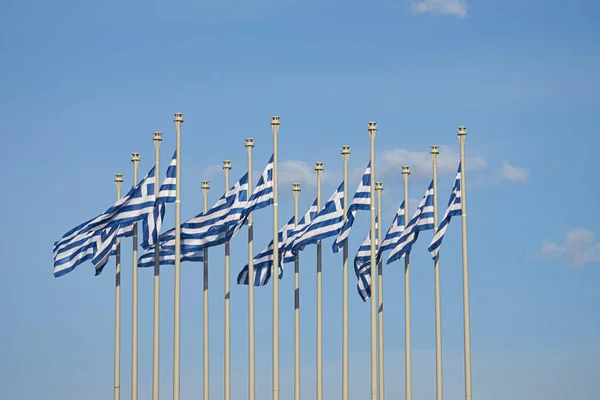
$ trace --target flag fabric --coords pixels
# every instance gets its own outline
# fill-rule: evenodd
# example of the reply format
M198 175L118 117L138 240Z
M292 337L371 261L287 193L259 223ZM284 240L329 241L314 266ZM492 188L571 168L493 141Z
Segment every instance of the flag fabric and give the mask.
M456 216L461 215L462 211L461 190L461 180L462 176L460 162L459 164L458 171L456 176L447 209L437 231L432 240L428 249L434 259L437 257L444 236L450 222L452 216Z
M289 248L295 253L304 249L307 245L314 244L324 239L338 234L344 223L343 218L344 186L343 181L342 183L311 222L302 233L296 236L292 241Z
M369 230L364 240L360 246L354 259L354 269L358 280L357 287L358 292L363 301L366 301L370 296L370 283L371 281L370 277L371 269L371 231ZM377 253L379 244L377 238L379 228L378 223L378 215L376 218L375 235L376 255Z
M124 237L129 237L133 235L133 224L121 227L117 230L113 228L106 228L104 235L99 244L97 254L92 258L92 262L95 267L95 275L97 276L101 274L110 257L116 255L117 246L116 242L117 238Z
M154 209L154 166L145 177L124 196L103 213L96 217L81 224L67 232L59 241L55 242L53 251L54 259L54 273L55 277L61 276L71 271L86 260L95 259L99 262L101 258L96 257L99 247L101 251L107 247L112 249L112 242L106 242L117 230L116 237L127 235L127 230L119 229L131 225L147 216Z
M433 206L433 180L429 186L425 194L413 216L399 238L395 246L392 250L388 258L387 263L388 264L399 259L405 254L410 253L412 246L416 241L420 231L433 229L434 225Z
M143 240L141 246L145 250L153 246L157 240L162 224L164 217L166 203L171 203L176 201L176 174L177 156L176 151L167 169L165 178L160 187L160 189L156 198L155 205L152 213L149 213L147 218L143 220L142 228Z
M393 249L396 245L404 230L405 218L405 204L403 201L393 220L391 225L382 241L381 245L378 250L377 261L381 260L383 252L389 250Z
M338 236L332 246L333 253L339 252L349 235L350 231L355 219L356 212L359 210L370 210L371 194L371 174L370 161L362 177L358 188L353 198L353 200L347 211L347 218Z

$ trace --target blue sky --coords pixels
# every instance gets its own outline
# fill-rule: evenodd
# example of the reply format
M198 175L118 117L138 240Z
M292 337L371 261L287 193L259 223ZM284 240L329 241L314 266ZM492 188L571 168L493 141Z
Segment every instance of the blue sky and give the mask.
M342 170L341 145L351 145L350 167L355 181L369 159L367 121L378 121L376 175L384 184L384 219L390 220L403 196L400 167L411 163L410 196L413 206L421 198L431 177L429 145L440 145L439 205L443 214L457 165L456 126L467 125L469 246L474 397L484 399L599 399L596 361L600 355L599 224L596 173L600 97L597 4L589 1L380 0L335 2L331 0L182 1L22 2L7 0L0 5L0 130L0 170L5 193L0 203L2 270L0 285L0 398L15 399L110 399L113 373L114 281L110 268L97 278L90 263L57 280L52 275L52 243L70 228L107 208L114 200L114 173L123 172L126 186L132 183L131 151L141 152L140 177L153 165L152 131L163 131L161 176L174 148L173 112L185 113L182 138L182 218L194 217L202 208L201 179L211 179L210 204L223 193L222 159L233 160L232 179L237 179L246 169L245 137L255 137L254 170L261 170L272 152L271 115L280 115L281 223L292 217L291 182L302 182L301 213L315 198L314 161L325 162L324 198L338 186ZM435 388L433 272L426 248L432 235L424 232L412 252L413 380L415 398L433 397ZM441 251L445 399L463 399L460 220L452 221ZM202 386L202 266L187 262L182 267L182 400L196 398ZM341 389L341 255L330 253L330 239L324 245L324 330L325 398L337 398ZM401 262L385 267L386 394L403 393L404 359L403 291ZM302 392L307 399L314 393L315 327L315 247L301 253ZM368 397L369 307L358 298L352 274L350 282L351 389L354 400ZM223 248L210 249L210 327L211 395L222 396ZM246 288L232 286L232 398L244 398L247 383ZM256 290L257 396L269 399L271 383L271 287ZM150 397L152 344L152 274L140 270L139 398ZM292 398L293 374L292 276L289 269L281 283L281 400ZM169 399L172 388L172 270L165 266L161 277L161 395ZM130 388L131 284L131 240L123 241L122 344L122 394L127 398ZM272 218L271 209L256 212L256 252L268 244ZM350 237L350 252L353 257L368 228L368 214L359 214ZM244 231L232 243L232 276L245 265L246 257ZM167 209L167 227L173 224L174 208Z

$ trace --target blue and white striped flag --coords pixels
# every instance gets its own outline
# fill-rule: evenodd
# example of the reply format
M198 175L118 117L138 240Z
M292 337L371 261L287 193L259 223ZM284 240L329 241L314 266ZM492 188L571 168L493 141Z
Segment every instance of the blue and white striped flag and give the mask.
M61 276L71 271L81 263L94 258L99 262L103 257L96 257L99 247L101 251L107 247L112 249L112 242L106 242L117 229L116 237L127 236L127 230L118 228L124 228L146 217L154 209L154 166L145 177L123 197L107 210L95 218L89 220L66 233L59 241L55 242L53 251L54 259L54 273L55 277Z
M302 234L296 236L292 241L289 248L294 252L302 251L307 245L314 244L324 239L338 234L343 225L344 182L341 184L319 212L312 222L306 228Z
M405 254L410 253L412 246L416 241L420 231L432 229L434 228L433 191L433 180L427 190L423 198L409 223L398 239L397 245L393 248L387 261L388 264L399 259Z
M359 210L370 210L371 192L371 174L370 161L362 177L358 188L353 198L353 200L347 211L347 218L338 236L332 245L332 249L334 253L338 252L348 237L355 218L356 212Z
M398 242L404 230L405 218L405 204L403 201L397 212L391 225L382 241L381 245L378 251L378 263L382 256L383 252L389 250L393 249Z
M143 240L141 246L146 250L154 245L157 240L162 224L164 217L166 203L171 203L176 201L176 174L177 156L176 151L167 169L165 178L160 187L153 212L148 215L148 218L144 219L142 227Z
M363 242L360 246L354 259L354 267L355 273L358 279L357 290L363 301L366 301L370 296L370 284L371 280L370 278L371 268L370 264L371 260L371 255L370 251L371 245L371 231L369 230ZM377 253L377 249L379 244L377 239L379 227L378 224L378 215L376 218L375 235L376 255Z
M437 232L434 236L428 250L434 259L437 257L444 236L450 222L452 216L456 216L461 215L462 211L461 190L461 165L459 164L458 170L446 212L440 224Z

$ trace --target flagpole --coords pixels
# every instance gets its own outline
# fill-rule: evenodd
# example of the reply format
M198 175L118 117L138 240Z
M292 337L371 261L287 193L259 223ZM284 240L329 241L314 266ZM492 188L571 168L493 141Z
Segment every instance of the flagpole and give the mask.
M137 223L133 223L133 252L132 275L132 330L132 353L131 398L133 400L137 400L138 394L138 270L137 266L138 254L138 234ZM133 163L133 185L136 185L138 180L138 170L140 158L139 153L132 153L131 160Z
M153 325L153 367L152 390L152 400L159 400L159 311L160 305L159 301L160 291L160 252L158 243L158 239L160 232L157 231L157 236L155 245L154 262L154 284ZM157 199L160 191L159 172L160 160L160 146L162 139L162 132L154 132L153 137L155 148L155 180L154 185L155 195L155 199Z
M442 346L441 323L441 310L440 287L440 267L439 254L435 257L434 264L435 296L435 327L436 349L436 400L442 400L443 396L442 361ZM430 148L430 152L432 156L433 166L433 190L434 212L434 237L438 230L438 207L437 174L437 164L439 152L439 149L437 145L432 145Z
M173 400L180 400L180 303L181 297L180 293L181 281L180 277L181 229L180 225L181 221L180 207L181 199L181 128L183 121L183 113L174 113L174 120L176 127L176 152L177 156L176 165L176 198L175 207L176 211L175 222L175 255L174 278L174 353L173 357L174 361L173 376Z
M203 386L204 400L209 400L209 309L208 305L209 299L208 293L209 281L208 252L208 248L205 247L203 251L203 264L204 268L203 285L203 304L204 306L203 313ZM204 213L208 212L208 191L210 187L208 180L203 180L202 185L204 208Z
M349 396L349 368L348 345L348 324L349 320L348 315L348 240L345 239L343 247L343 314L342 351L342 400L348 400ZM344 200L343 219L345 224L347 218L348 202L348 161L350 153L350 146L342 146L344 182Z
M273 388L273 400L279 400L279 283L278 270L274 269L279 265L279 256L278 251L273 251L273 267L274 265L273 280L273 340L272 344L273 348L272 372L273 372L272 382ZM274 161L273 176L273 249L279 249L278 240L278 132L280 124L280 117L273 116L271 122L274 150L273 157Z
M255 342L254 333L255 335L254 322L254 285L253 242L253 217L251 212L248 216L248 324L249 350L248 365L249 369L248 386L248 400L255 400L255 352L254 348ZM248 157L248 183L249 193L252 193L252 149L254 146L254 138L246 138L246 145Z
M464 352L465 374L465 400L472 400L471 363L470 336L470 321L469 298L468 260L467 243L467 223L466 200L466 176L465 151L466 127L461 125L458 129L458 135L460 143L461 175L461 204L462 240L462 257L463 279L463 302L464 324Z
M299 280L299 251L295 256L294 283L294 400L300 400L300 303ZM300 191L300 183L293 183L292 188L294 200L294 227L296 228L298 224L298 203Z
M377 266L378 274L379 297L378 312L378 327L379 333L378 337L379 341L378 343L379 353L379 399L384 400L384 393L384 340L383 297L383 277L382 264L381 259ZM381 246L382 236L381 222L382 218L382 203L381 205L382 193L384 187L382 182L375 182L375 189L377 192L377 202L378 206L377 213L378 217L377 238L378 242L377 247Z
M323 395L322 356L322 242L318 240L317 245L317 344L316 371L317 375L316 380L316 400L322 400ZM323 166L323 162L315 162L315 169L317 177L317 209L321 211L322 196L321 194Z
M230 361L230 243L228 240L225 244L225 274L224 317L225 318L224 325L224 340L225 344L224 365L224 400L230 400L231 396L231 385L230 378L231 380ZM227 191L229 187L229 173L231 169L231 161L226 159L223 163L223 168L225 172L225 191Z
M371 363L371 400L377 400L377 387L378 383L377 376L377 344L376 321L376 303L377 299L376 270L375 266L376 264L375 238L375 189L372 183L370 185L370 233L371 273ZM368 122L368 128L370 139L371 183L375 180L375 137L377 129L377 122Z
M120 340L121 332L120 334L121 312L121 258L120 239L116 239L116 252L115 259L116 257L115 276L115 336L114 359L114 400L120 400ZM121 191L123 180L123 175L119 173L115 174L116 192L117 201L121 198Z
M410 324L411 320L410 313L410 257L408 252L404 255L405 261L405 400L412 400L412 371L411 348L411 331ZM405 213L404 224L406 229L409 222L408 186L408 177L410 174L410 166L406 165L402 167L402 173L404 180L404 207Z

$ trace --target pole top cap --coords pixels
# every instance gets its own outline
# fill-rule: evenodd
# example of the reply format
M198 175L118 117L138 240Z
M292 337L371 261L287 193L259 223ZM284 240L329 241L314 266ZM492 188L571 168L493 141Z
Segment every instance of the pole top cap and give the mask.
M350 146L344 145L343 147L342 145L342 150L341 154L344 155L349 155L350 153Z
M379 191L382 191L384 187L383 182L376 182L375 185L375 189Z
M300 192L301 188L300 190L300 183L294 183L293 182L292 187L293 192Z
M134 162L139 162L140 160L140 153L136 152L135 152L131 154L131 161Z
M430 148L430 154L437 154L435 155L439 154L439 147L436 145L431 145Z
M324 165L323 162L316 162L315 165L315 171L323 171L324 167L322 166Z
M174 122L184 122L183 113L179 112L175 112L177 113L174 113Z
M118 183L122 183L123 181L123 174L119 173L116 173L115 176L115 182Z
M458 136L466 136L466 126L459 126L458 129Z
M280 117L278 116L272 116L271 119L271 124L272 126L279 125L280 125Z
M156 141L161 141L162 139L162 133L159 131L155 131L153 134L153 140Z
M229 160L224 160L223 163L223 169L231 169L231 161Z
M204 190L208 190L210 188L209 183L209 181L207 180L203 180L202 183L202 189Z
M254 139L252 138L246 138L245 141L245 146L248 147L254 147Z
M405 175L409 175L410 173L410 167L409 165L406 165L402 166L402 174Z
M371 122L368 122L368 130L370 131L377 130L377 123L373 121L369 121Z

